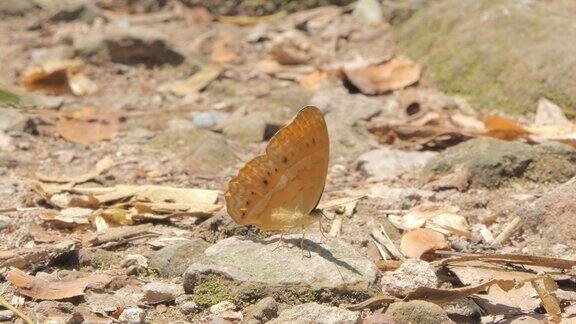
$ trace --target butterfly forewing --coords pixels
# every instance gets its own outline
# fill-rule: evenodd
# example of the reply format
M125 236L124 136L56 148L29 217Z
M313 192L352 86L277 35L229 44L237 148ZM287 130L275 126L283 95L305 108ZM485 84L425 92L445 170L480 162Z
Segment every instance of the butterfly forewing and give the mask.
M226 199L228 213L238 224L253 224L269 230L281 230L291 226L294 220L279 219L278 211L307 215L316 205L323 191L327 174L329 155L329 146L327 128L321 111L315 107L309 106L302 109L292 122L278 132L270 141L266 149L266 154L258 156L246 164L239 172L237 176L230 181Z

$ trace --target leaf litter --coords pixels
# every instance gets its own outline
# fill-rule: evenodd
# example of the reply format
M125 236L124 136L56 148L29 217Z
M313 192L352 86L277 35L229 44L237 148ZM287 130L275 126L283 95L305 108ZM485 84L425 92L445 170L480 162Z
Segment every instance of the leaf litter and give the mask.
M195 110L210 112L211 108L247 115L253 110L246 102L268 107L275 92L295 85L299 91L307 93L337 87L375 99L390 98L397 100L399 109L392 117L383 108L366 119L354 121L357 128L367 129L378 142L398 149L439 151L475 137L491 137L535 144L551 140L576 146L574 125L554 102L541 98L533 122L469 109L463 101L455 99L447 104L435 104L420 81L424 66L391 50L392 46L365 46L369 44L386 44L387 24L363 25L351 19L351 7L324 7L288 14L284 10L268 16L236 15L217 15L201 7L181 8L153 17L156 13L126 14L113 7L106 9L105 19L127 19L142 25L173 24L197 37L195 27L214 29L201 34L193 43L192 51L202 57L195 74L177 74L163 66L145 72L156 77L144 81L137 78L142 70L119 65L110 70L130 81L121 90L122 95L99 106L82 100L82 96L97 97L110 88L105 83L96 85L85 74L86 63L80 60L58 60L39 64L21 73L23 83L29 90L64 96L66 105L85 108L50 113L57 117L54 124L46 113L35 115L42 139L53 124L57 133L66 141L90 146L90 153L100 158L91 172L72 176L59 173L36 173L39 212L28 218L34 222L25 226L26 238L17 237L10 250L0 252L0 267L9 274L11 283L24 296L62 300L82 296L91 311L105 317L118 318L126 308L141 306L142 284L118 284L122 288L93 289L92 284L100 285L112 280L111 276L99 278L98 270L83 279L61 280L38 270L58 269L61 258L83 250L125 254L121 268L103 272L130 271L130 279L147 277L138 271L149 271L146 248L158 249L194 242L189 228L204 222L227 236L238 232L222 224L219 217L210 218L222 210L221 190L195 188L225 188L220 177L206 179L172 169L172 155L153 157L161 162L149 167L140 147L156 133L170 132L161 119L163 114L176 118ZM481 195L485 193L469 188L469 170L457 167L453 173L412 193L401 204L393 196L385 207L365 211L373 198L359 200L355 197L332 200L334 187L353 184L355 194L363 191L353 171L345 171L347 163L339 161L331 165L325 198L319 205L331 219L329 236L348 240L353 230L350 225L362 221L364 238L354 237L351 241L363 251L366 243L376 245L381 259L374 262L381 272L397 270L409 257L426 259L443 276L441 288L417 287L403 299L378 294L349 308L359 311L377 310L372 314L384 321L393 320L383 315L383 306L394 302L420 299L443 304L471 297L486 310L501 304L532 313L541 305L552 321L558 321L574 304L565 288L573 282L574 260L503 253L502 245L516 233L521 218L511 218L510 226L495 227L489 222L481 224L459 203L460 209L445 201L443 194ZM127 129L135 116L154 119L141 133L153 132L136 140L118 130L125 120ZM162 176L153 186L130 178L131 165L142 165L146 170L161 169ZM391 227L365 220L365 214L376 214L396 225L398 233ZM147 311L159 317L176 305L162 304ZM245 39L218 28L228 25L237 31L244 27L249 33ZM141 255L142 266L130 267L132 255ZM9 93L6 100L9 105L19 105L19 99ZM266 89L248 89L258 82L267 84ZM133 110L123 114L102 106ZM188 47L189 38L184 42L174 33L174 39ZM130 102L132 93L145 99ZM238 89L228 87L229 82L245 86ZM491 235L493 229L502 230L496 239ZM183 105L177 109L166 109L165 105ZM118 151L111 159L109 146ZM519 306L518 297L530 301ZM437 196L429 197L426 190L433 190ZM393 183L402 187L406 178ZM425 201L442 201L433 206ZM10 267L31 271L31 275ZM373 54L368 47L379 48ZM157 97L145 97L150 91ZM91 59L90 68L96 67Z

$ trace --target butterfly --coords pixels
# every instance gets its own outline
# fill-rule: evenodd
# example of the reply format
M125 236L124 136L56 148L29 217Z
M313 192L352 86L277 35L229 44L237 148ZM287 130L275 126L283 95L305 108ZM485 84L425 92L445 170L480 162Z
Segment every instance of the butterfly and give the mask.
M316 210L325 187L329 161L329 141L327 127L321 110L313 106L307 106L300 110L292 122L278 131L268 143L265 154L257 156L245 164L234 178L230 180L228 190L225 195L227 211L235 222L241 225L254 225L264 230L285 233L300 229L304 232L307 226L322 219L322 213ZM283 241L281 236L279 244Z

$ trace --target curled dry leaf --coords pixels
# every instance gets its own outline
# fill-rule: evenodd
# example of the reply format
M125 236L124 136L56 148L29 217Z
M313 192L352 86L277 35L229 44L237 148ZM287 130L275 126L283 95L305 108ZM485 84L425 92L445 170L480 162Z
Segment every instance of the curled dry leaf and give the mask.
M68 281L48 281L43 278L31 276L16 268L12 268L6 276L6 280L18 288L21 294L35 299L48 300L59 300L83 295L86 287L92 284L107 284L112 280L109 276L102 274L93 274L86 277Z
M410 293L404 298L405 301L416 300L426 300L426 301L441 305L464 298L477 293L482 292L494 285L496 285L501 289L505 291L510 291L511 289L518 288L524 285L524 281L506 280L500 280L494 279L477 285L462 287L463 288L448 289L421 287ZM527 281L533 280L532 278Z
M100 141L114 138L118 132L119 126L118 116L109 109L98 109L91 107L87 107L70 114L63 114L59 119L56 125L56 129L63 138L71 142L87 145Z
M48 175L37 173L36 176L39 180L44 182L61 183L68 183L73 185L83 183L89 181L110 170L115 164L114 160L109 156L107 156L97 162L94 170L90 172L81 175L75 176L58 176Z
M83 74L84 62L78 59L72 60L52 60L36 64L23 72L22 81L25 87L30 90L43 92L49 94L58 95L70 92L79 96L93 93L97 90L97 86Z
M396 226L405 230L411 230L422 227L426 227L447 235L451 233L467 237L471 235L469 229L469 225L465 217L458 214L459 208L455 206L439 204L424 204L412 208L409 212L404 215L395 215L389 216L391 222Z
M499 139L506 140L514 140L519 138L523 138L527 137L530 133L527 129L515 122L506 118L499 116L490 116L485 119L485 129L488 131L485 135Z
M219 77L223 70L221 67L215 66L208 66L199 71L190 77L186 79L172 82L167 84L162 85L159 90L162 91L168 91L176 95L183 97L187 95L196 93L204 89L213 81Z
M415 83L420 79L421 71L421 66L406 58L398 57L384 63L360 68L348 68L344 69L344 73L347 79L364 94L373 95L400 89L411 85Z
M401 251L406 257L413 258L420 258L425 252L448 248L447 242L443 234L433 230L424 228L420 228L408 232L403 235L401 239L400 246Z

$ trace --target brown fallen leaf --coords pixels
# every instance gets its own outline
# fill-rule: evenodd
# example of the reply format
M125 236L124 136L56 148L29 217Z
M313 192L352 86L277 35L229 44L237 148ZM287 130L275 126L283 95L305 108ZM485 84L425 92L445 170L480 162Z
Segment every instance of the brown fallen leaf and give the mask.
M168 91L176 95L184 97L184 96L202 91L204 89L213 81L219 77L223 70L221 67L215 66L208 66L199 71L190 77L186 79L172 82L167 84L162 85L160 88L161 91Z
M93 274L87 277L77 279L69 281L48 281L42 278L31 276L16 268L12 268L6 275L6 280L18 288L21 294L35 299L48 300L59 300L83 295L86 287L92 284L108 284L111 280L110 276L103 274Z
M517 287L521 287L524 283L524 281L507 280L499 280L495 279L476 285L451 289L432 288L426 287L420 287L407 295L404 299L404 301L417 300L426 300L426 301L441 305L481 292L485 291L491 286L496 285L504 291L509 291ZM527 281L534 280L535 279L531 279Z
M384 304L388 304L393 303L397 301L401 301L401 299L390 295L384 294L380 294L370 298L366 300L356 304L348 305L341 305L351 311L360 311L366 308L376 308L381 306Z
M56 130L63 138L71 142L87 145L104 140L109 140L115 137L119 128L119 120L115 113L108 109L98 109L91 107L87 107L70 114L65 113L61 116L56 124Z
M24 86L30 90L43 92L49 94L60 95L67 92L71 92L76 95L80 95L91 94L97 90L97 86L83 74L84 62L78 58L73 60L54 60L38 63L22 73L22 81Z
M514 254L493 254L489 255L471 254L472 255L456 256L432 262L433 266L442 266L476 260L481 260L486 262L503 263L511 263L527 265L548 267L552 268L565 269L569 270L576 267L576 260L571 260L549 257Z
M347 79L364 94L371 95L379 94L404 88L415 83L420 79L421 71L421 66L406 58L398 57L384 63L360 68L345 68L344 73Z
M390 215L389 218L394 225L405 230L411 230L422 227L429 228L446 235L455 234L466 237L470 237L469 225L466 218L458 214L459 207L443 204L426 203L421 205L416 206L411 209L404 215Z
M28 227L28 234L33 238L35 242L40 243L50 243L63 241L66 239L59 235L50 233L45 229L41 226L35 223L31 223Z
M530 133L527 129L515 122L503 117L499 116L490 116L485 119L485 128L487 131L485 135L491 137L503 140L514 140L519 138L523 138L527 137Z
M403 235L401 239L400 246L401 251L406 257L413 258L420 258L425 252L448 248L447 242L443 234L433 230L425 228L420 228L408 232Z
M94 170L90 172L81 175L75 176L58 176L36 173L36 177L41 181L45 182L58 183L66 183L71 186L82 183L87 182L93 179L110 170L115 164L114 160L109 156L107 156L97 162Z

